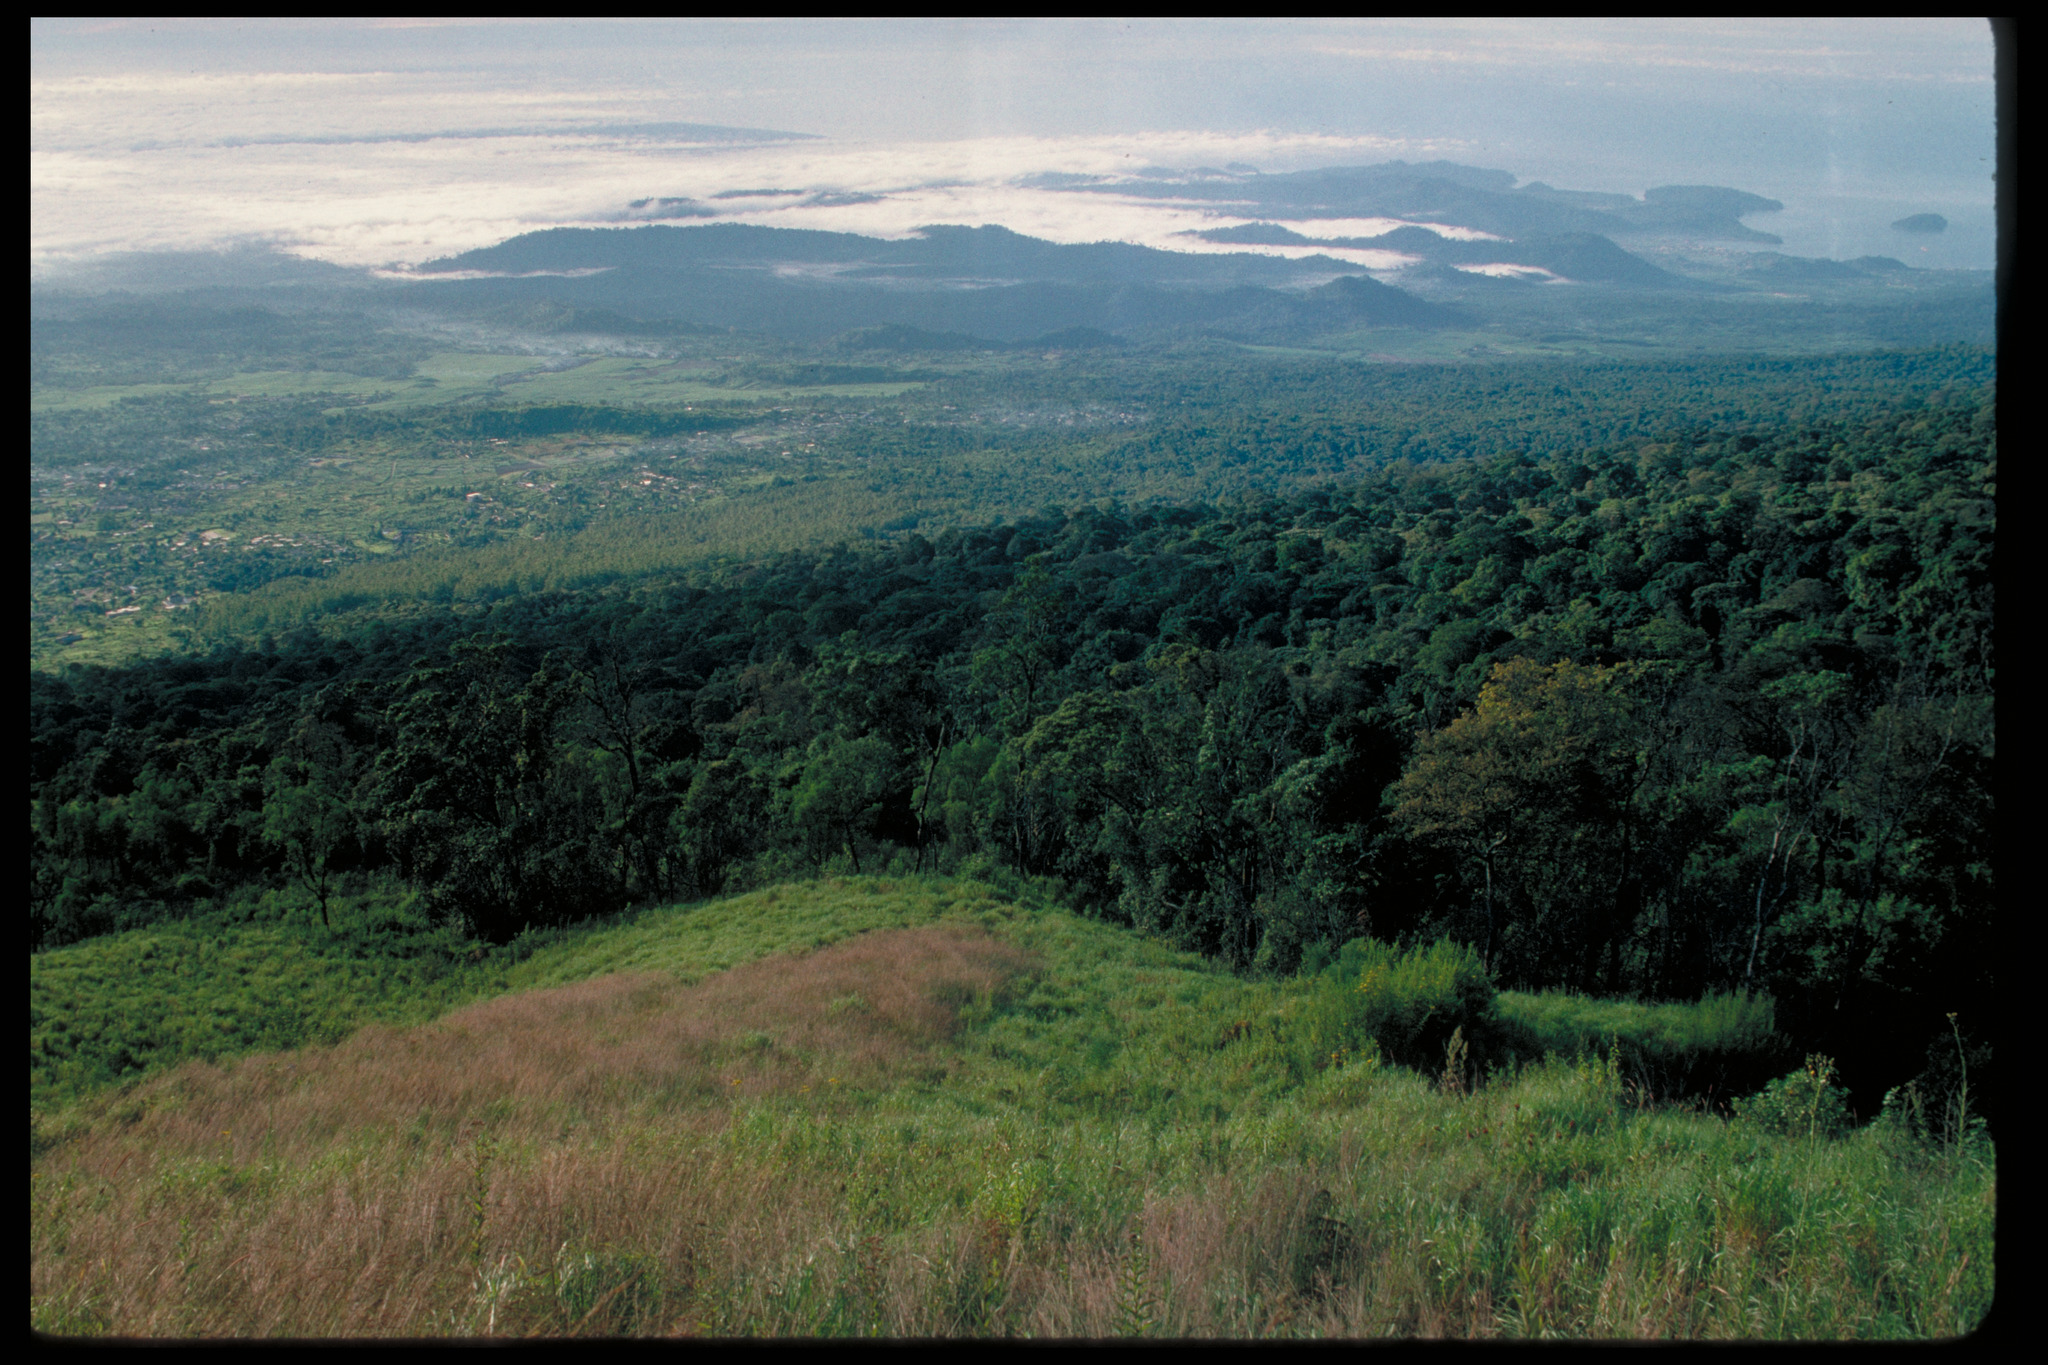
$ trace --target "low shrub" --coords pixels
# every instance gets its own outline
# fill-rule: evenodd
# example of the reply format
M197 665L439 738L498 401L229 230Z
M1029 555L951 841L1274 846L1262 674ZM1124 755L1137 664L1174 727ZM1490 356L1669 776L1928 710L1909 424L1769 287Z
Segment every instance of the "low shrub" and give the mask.
M1711 994L1696 1003L1605 1000L1555 991L1538 993L1503 992L1498 996L1489 1043L1506 1058L1528 1062L1553 1053L1562 1058L1614 1056L1626 1081L1647 1095L1666 1098L1708 1093L1723 1095L1756 1089L1786 1067L1785 1040L1775 1029L1774 1002L1767 996L1744 993Z
M1993 1102L1996 1093L1993 1047L1974 1029L1963 1027L1954 1015L1949 1016L1948 1027L1932 1037L1926 1047L1926 1068L1910 1082L1919 1099L1919 1119L1926 1135L1944 1143L1962 1140L1971 1132L1988 1125L1995 1130L1999 1117Z
M1737 1122L1762 1131L1789 1137L1835 1137L1846 1131L1850 1125L1846 1090L1832 1084L1836 1074L1832 1059L1815 1054L1798 1070L1769 1083L1756 1096L1736 1098L1733 1103Z
M1446 940L1404 950L1375 940L1359 939L1346 944L1336 959L1323 968L1310 1010L1318 1051L1361 1050L1373 1042L1387 1061L1432 1072L1443 1067L1446 1046L1456 1031L1467 1038L1488 1032L1494 1008L1495 989L1473 948Z

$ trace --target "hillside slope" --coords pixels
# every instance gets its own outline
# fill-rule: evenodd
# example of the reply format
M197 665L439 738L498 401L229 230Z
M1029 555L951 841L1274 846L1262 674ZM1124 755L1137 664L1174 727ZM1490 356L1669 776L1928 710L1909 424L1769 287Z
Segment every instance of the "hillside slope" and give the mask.
M406 1029L369 1027L335 1046L181 1068L73 1110L31 1145L31 1321L43 1332L152 1336L273 1335L1495 1335L1909 1337L1967 1332L1989 1307L1995 1180L1988 1143L1932 1145L1893 1121L1843 1136L1823 1102L1799 1128L1761 1109L1735 1122L1641 1104L1602 1062L1549 1062L1479 1080L1455 1065L1433 1078L1380 1063L1370 1047L1317 1054L1316 982L1252 983L1136 934L964 883L861 880L776 888L726 902L655 913L537 950L510 975L527 987Z

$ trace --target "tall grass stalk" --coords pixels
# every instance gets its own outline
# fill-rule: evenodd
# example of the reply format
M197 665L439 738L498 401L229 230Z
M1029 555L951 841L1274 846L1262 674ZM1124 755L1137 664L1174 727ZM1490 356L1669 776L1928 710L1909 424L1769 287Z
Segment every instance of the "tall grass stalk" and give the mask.
M1952 1105L1953 1121L1950 1127L1952 1152L1959 1156L1965 1144L1969 1129L1969 1091L1967 1057L1960 1035L1956 1012L1951 1011L1946 1014L1956 1044L1960 1079Z

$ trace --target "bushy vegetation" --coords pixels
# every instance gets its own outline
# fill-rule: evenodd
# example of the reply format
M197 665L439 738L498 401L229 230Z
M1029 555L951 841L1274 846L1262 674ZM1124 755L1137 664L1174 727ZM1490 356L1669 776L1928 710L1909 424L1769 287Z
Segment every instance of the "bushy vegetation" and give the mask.
M1759 1130L1789 1136L1839 1136L1850 1124L1846 1092L1831 1084L1834 1074L1832 1060L1816 1055L1809 1057L1801 1069L1768 1083L1758 1095L1735 1098L1734 1109L1737 1120Z
M1993 1150L1982 1139L1941 1147L1885 1123L1846 1134L1652 1105L1603 1059L1553 1060L1477 1074L1396 1066L1371 1048L1317 1057L1316 1006L1345 973L1256 982L1146 936L970 883L866 879L790 887L596 929L537 951L513 971L548 986L485 998L425 1025L369 1028L331 1047L182 1067L42 1119L31 1150L31 1322L43 1331L140 1335L1545 1336L1687 1338L1946 1338L1982 1321L1992 1287ZM1398 1032L1413 1001L1482 1000L1468 952L1358 950L1349 964L1401 984L1372 996ZM778 958L792 920L821 948Z
M1755 1089L1790 1062L1786 1040L1775 1030L1775 1002L1767 996L1736 992L1712 993L1695 1003L1646 1003L1589 997L1549 990L1541 993L1503 992L1497 997L1491 1041L1504 1054L1529 1059L1553 1054L1568 1058L1609 1057L1618 1065L1625 1079L1646 1093L1664 1097L1699 1095L1723 1100Z
M1321 1032L1329 1036L1339 1054L1372 1046L1391 1061L1420 1068L1442 1059L1455 1034L1463 1044L1466 1031L1479 1032L1492 1022L1496 993L1475 949L1443 939L1405 952L1377 940L1353 939L1319 975L1315 1011Z
M338 906L338 932L312 931L302 920L241 920L230 914L208 914L103 936L30 959L30 1103L39 1109L190 1058L208 1058L340 1040L369 1020L427 1019L476 988L470 955L480 949L451 928L427 926L416 914L384 912L388 895L363 907L346 897Z

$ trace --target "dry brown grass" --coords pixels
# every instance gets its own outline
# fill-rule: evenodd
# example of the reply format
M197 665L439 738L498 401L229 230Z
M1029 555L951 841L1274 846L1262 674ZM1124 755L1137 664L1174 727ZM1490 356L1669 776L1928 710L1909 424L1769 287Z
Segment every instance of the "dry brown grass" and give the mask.
M829 1114L845 1092L939 1074L963 1004L1002 991L1031 961L973 928L937 926L873 933L805 956L750 963L691 987L660 976L618 976L488 1001L415 1029L369 1028L338 1046L215 1066L191 1063L102 1108L88 1129L35 1164L31 1296L61 1304L50 1324L139 1336L408 1335L492 1328L491 1275L524 1257L538 1275L564 1244L629 1248L661 1265L661 1304L680 1305L696 1262L774 1259L803 1240L830 1198L799 1170L767 1171L705 1155L703 1139L725 1125L735 1102L765 1095L807 1096ZM666 1330L686 1323L648 1320L645 1303L622 1321L615 1303L581 1324L525 1306L527 1330Z
M746 964L691 987L654 974L624 974L481 1002L414 1029L369 1026L336 1047L214 1065L191 1064L136 1092L118 1111L136 1118L130 1141L230 1162L303 1160L351 1134L411 1125L424 1136L442 1136L485 1123L500 1140L556 1136L580 1123L642 1113L697 1109L709 1098L731 1099L830 1086L872 1087L936 1065L934 1049L952 1037L961 1004L999 990L1029 964L1019 953L967 928L944 926L873 933L812 954Z

